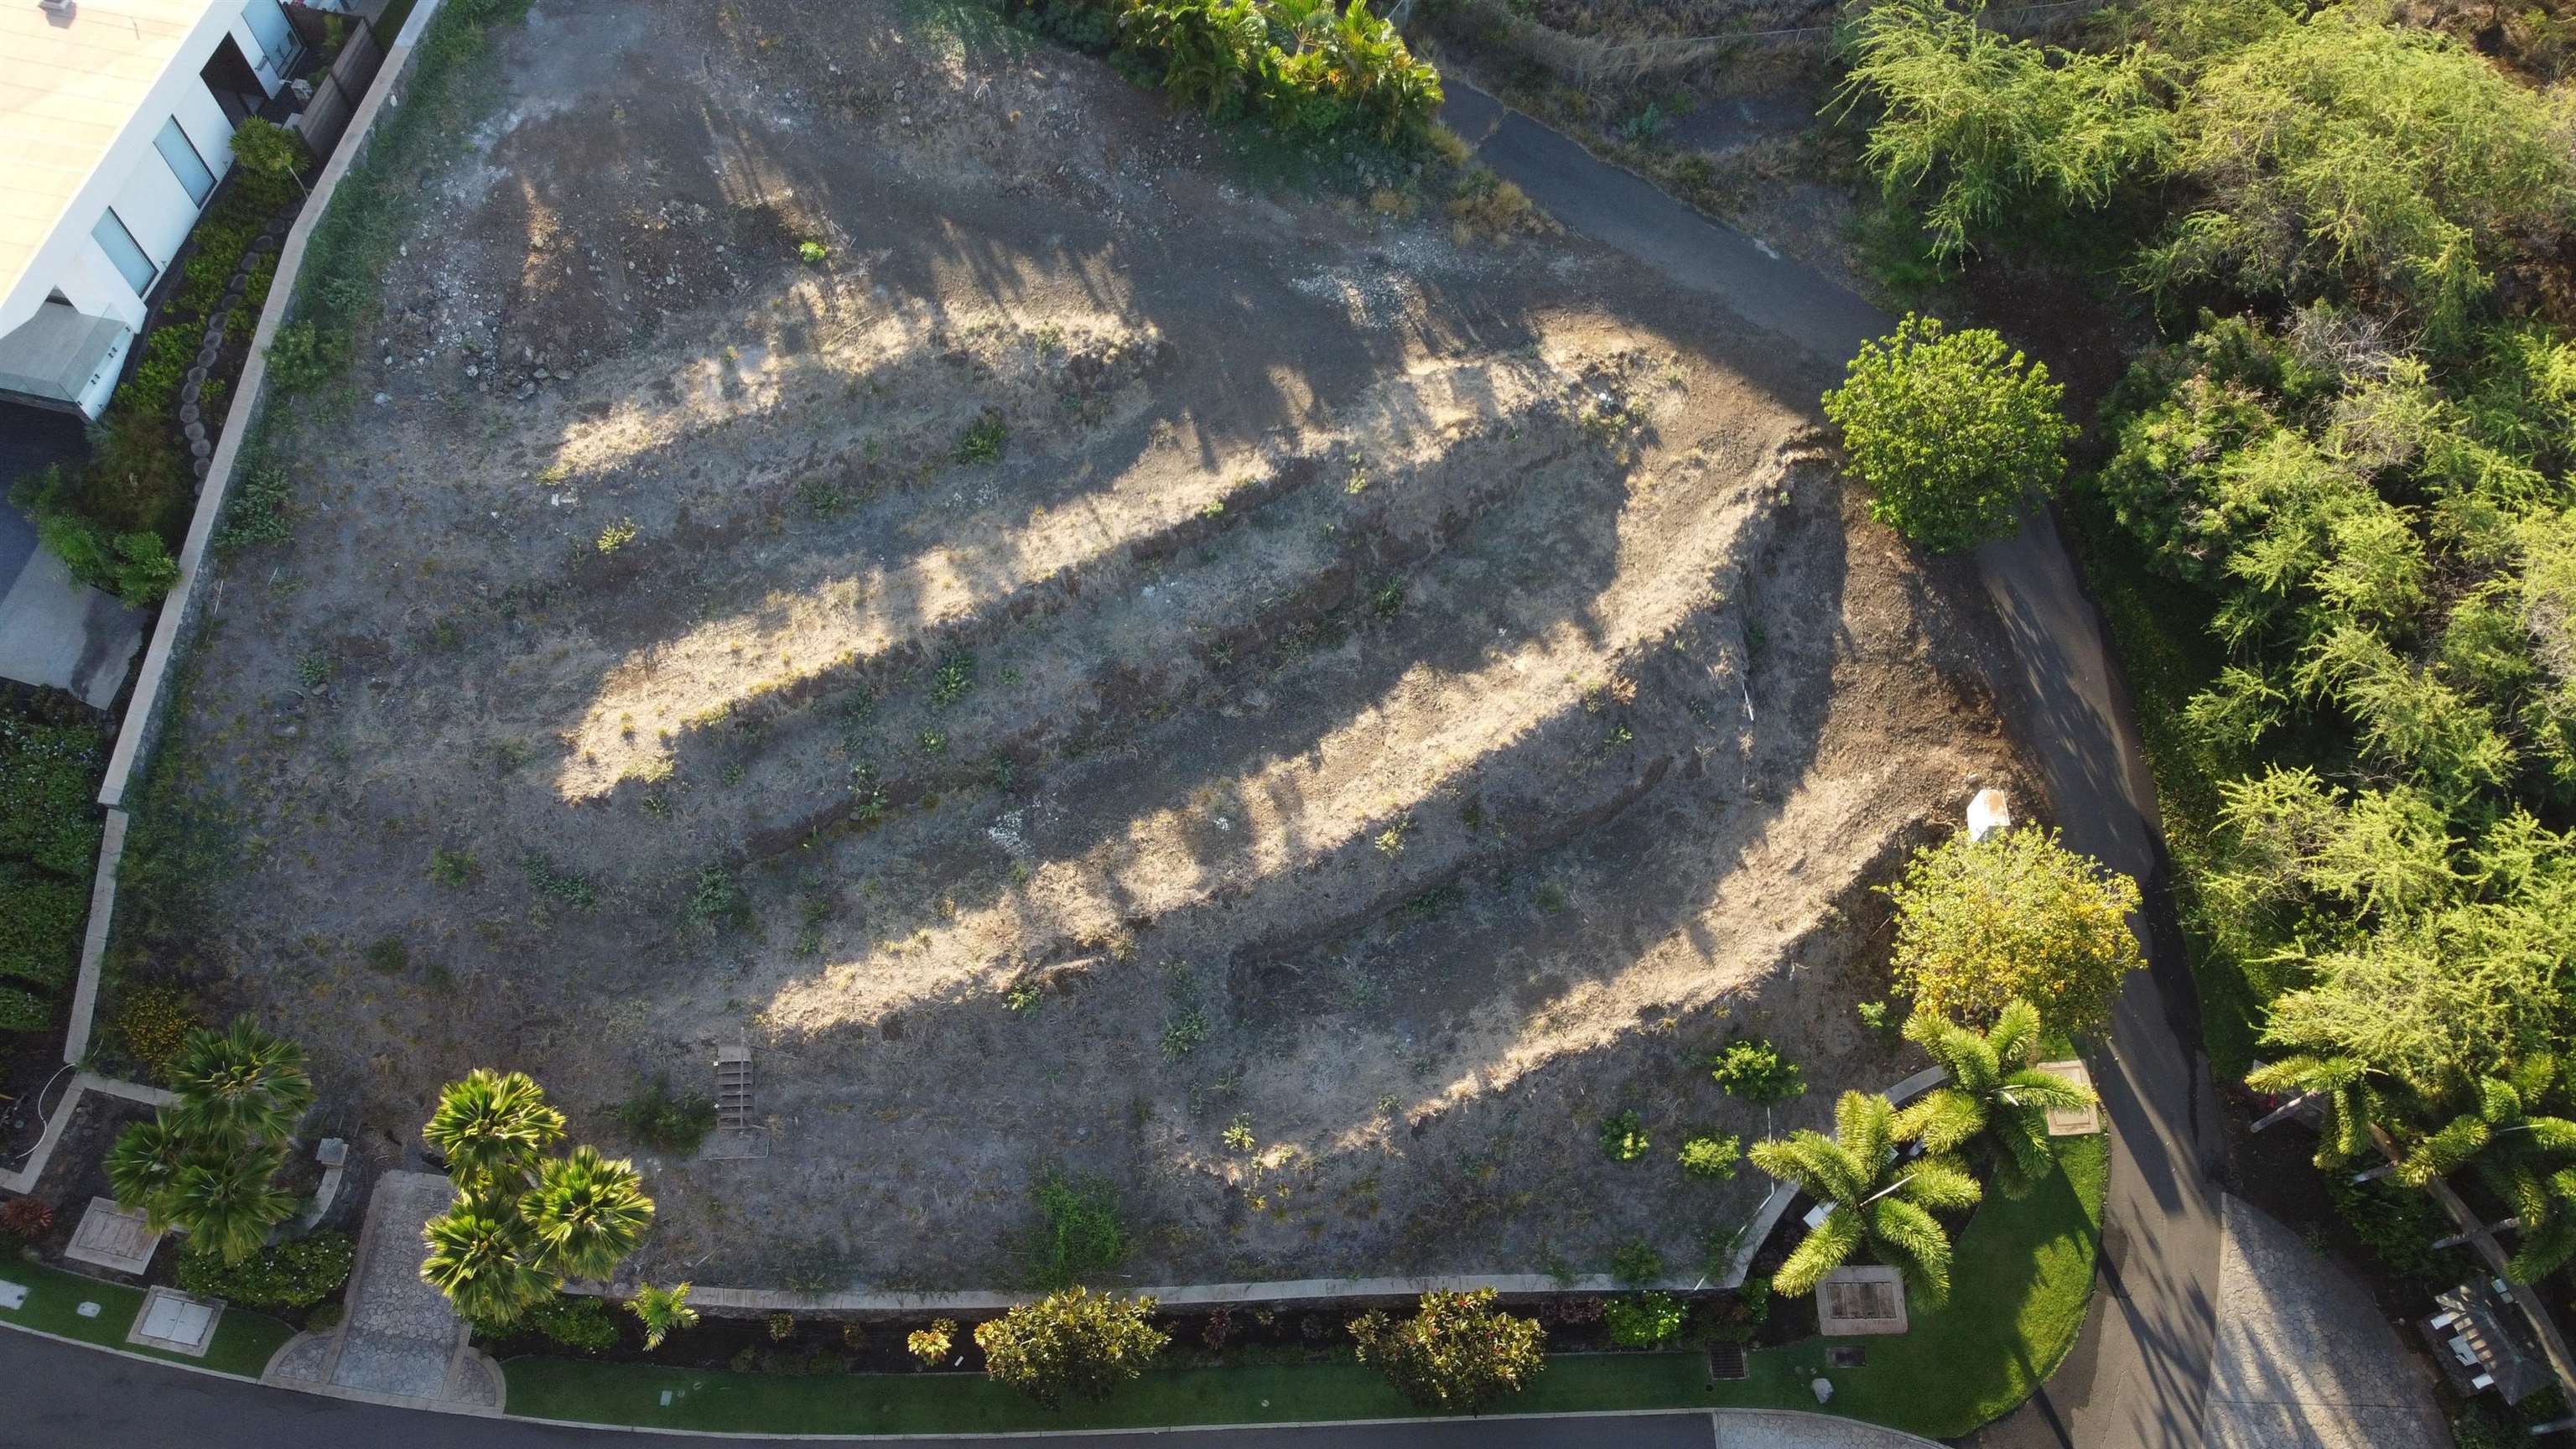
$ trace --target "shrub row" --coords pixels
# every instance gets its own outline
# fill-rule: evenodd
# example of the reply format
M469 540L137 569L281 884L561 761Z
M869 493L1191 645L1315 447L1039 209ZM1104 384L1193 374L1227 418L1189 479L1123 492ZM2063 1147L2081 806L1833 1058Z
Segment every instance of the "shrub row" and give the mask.
M355 1246L345 1233L325 1230L270 1246L237 1263L227 1264L215 1253L188 1251L178 1255L176 1273L179 1288L192 1294L216 1296L249 1308L305 1308L337 1293L351 1272Z
M94 798L106 756L101 733L85 725L53 722L32 710L0 713L0 1032L37 1032L50 1028L55 1016L53 998L76 967L87 906L87 883L100 846L101 818Z

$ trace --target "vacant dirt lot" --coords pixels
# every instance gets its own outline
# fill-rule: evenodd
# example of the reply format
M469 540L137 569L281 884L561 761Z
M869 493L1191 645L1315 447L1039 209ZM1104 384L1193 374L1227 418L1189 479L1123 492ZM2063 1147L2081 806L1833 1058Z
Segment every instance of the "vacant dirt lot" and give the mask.
M2013 768L1980 683L1986 623L1955 576L1924 572L1863 517L1815 446L1809 408L1830 369L1584 244L1456 240L1410 164L1377 163L1379 196L1259 187L1208 131L1088 59L996 36L964 17L865 2L548 0L497 57L493 118L431 177L351 414L294 438L298 536L230 563L160 807L221 825L235 861L184 949L212 993L297 1031L383 1151L412 1134L435 1083L481 1063L537 1073L593 1139L622 1141L608 1108L648 1075L703 1089L719 1043L754 1046L767 1156L651 1163L663 1217L647 1266L709 1282L971 1286L1013 1281L1034 1179L1056 1169L1121 1184L1139 1282L1388 1270L1595 1270L1639 1235L1685 1272L1762 1185L1686 1183L1671 1156L1690 1131L1760 1132L1701 1067L1731 1030L1767 1031L1807 1066L1812 1092L1781 1120L1821 1120L1833 1090L1893 1074L1851 1009L1882 990L1871 896L1895 849ZM1604 1116L1642 1111L1655 1151L1620 1167L1598 1145Z

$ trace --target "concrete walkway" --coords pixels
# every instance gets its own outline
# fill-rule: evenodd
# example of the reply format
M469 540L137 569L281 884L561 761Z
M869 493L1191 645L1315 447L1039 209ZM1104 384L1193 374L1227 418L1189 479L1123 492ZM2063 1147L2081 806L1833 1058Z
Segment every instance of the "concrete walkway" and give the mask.
M453 1187L443 1175L394 1171L380 1181L371 1200L346 1296L342 1324L328 1333L300 1335L279 1350L263 1374L263 1383L399 1406L496 1412L503 1401L503 1379L496 1364L468 1347L469 1328L437 1289L422 1281L418 1270L426 1253L420 1230L453 1202Z
M2431 1375L2403 1343L2371 1298L2341 1273L2330 1271L2297 1235L2242 1199L2226 1197L2217 1338L2203 1432L2208 1449L2405 1449L2451 1442L2435 1403Z

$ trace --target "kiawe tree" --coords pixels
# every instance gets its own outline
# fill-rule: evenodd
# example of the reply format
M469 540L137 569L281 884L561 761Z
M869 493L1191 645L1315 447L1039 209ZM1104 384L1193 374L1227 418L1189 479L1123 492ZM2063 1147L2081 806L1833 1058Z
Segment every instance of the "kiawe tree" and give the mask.
M1953 1249L1934 1212L1964 1210L1982 1199L1981 1186L1957 1161L1933 1152L1909 1159L1903 1155L1895 1108L1883 1097L1848 1091L1836 1105L1836 1135L1830 1138L1808 1129L1753 1145L1749 1155L1756 1167L1814 1197L1828 1213L1773 1274L1774 1291L1791 1298L1802 1295L1864 1247L1898 1271L1927 1307L1946 1301Z

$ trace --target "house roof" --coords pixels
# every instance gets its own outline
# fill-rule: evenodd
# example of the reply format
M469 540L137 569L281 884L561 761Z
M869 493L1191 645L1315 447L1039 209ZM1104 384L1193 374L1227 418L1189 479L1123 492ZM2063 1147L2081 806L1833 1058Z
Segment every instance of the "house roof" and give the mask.
M54 15L32 0L0 0L0 166L0 297L16 293L39 249L62 221L66 210L201 22L215 8L216 0L79 0L68 16Z

